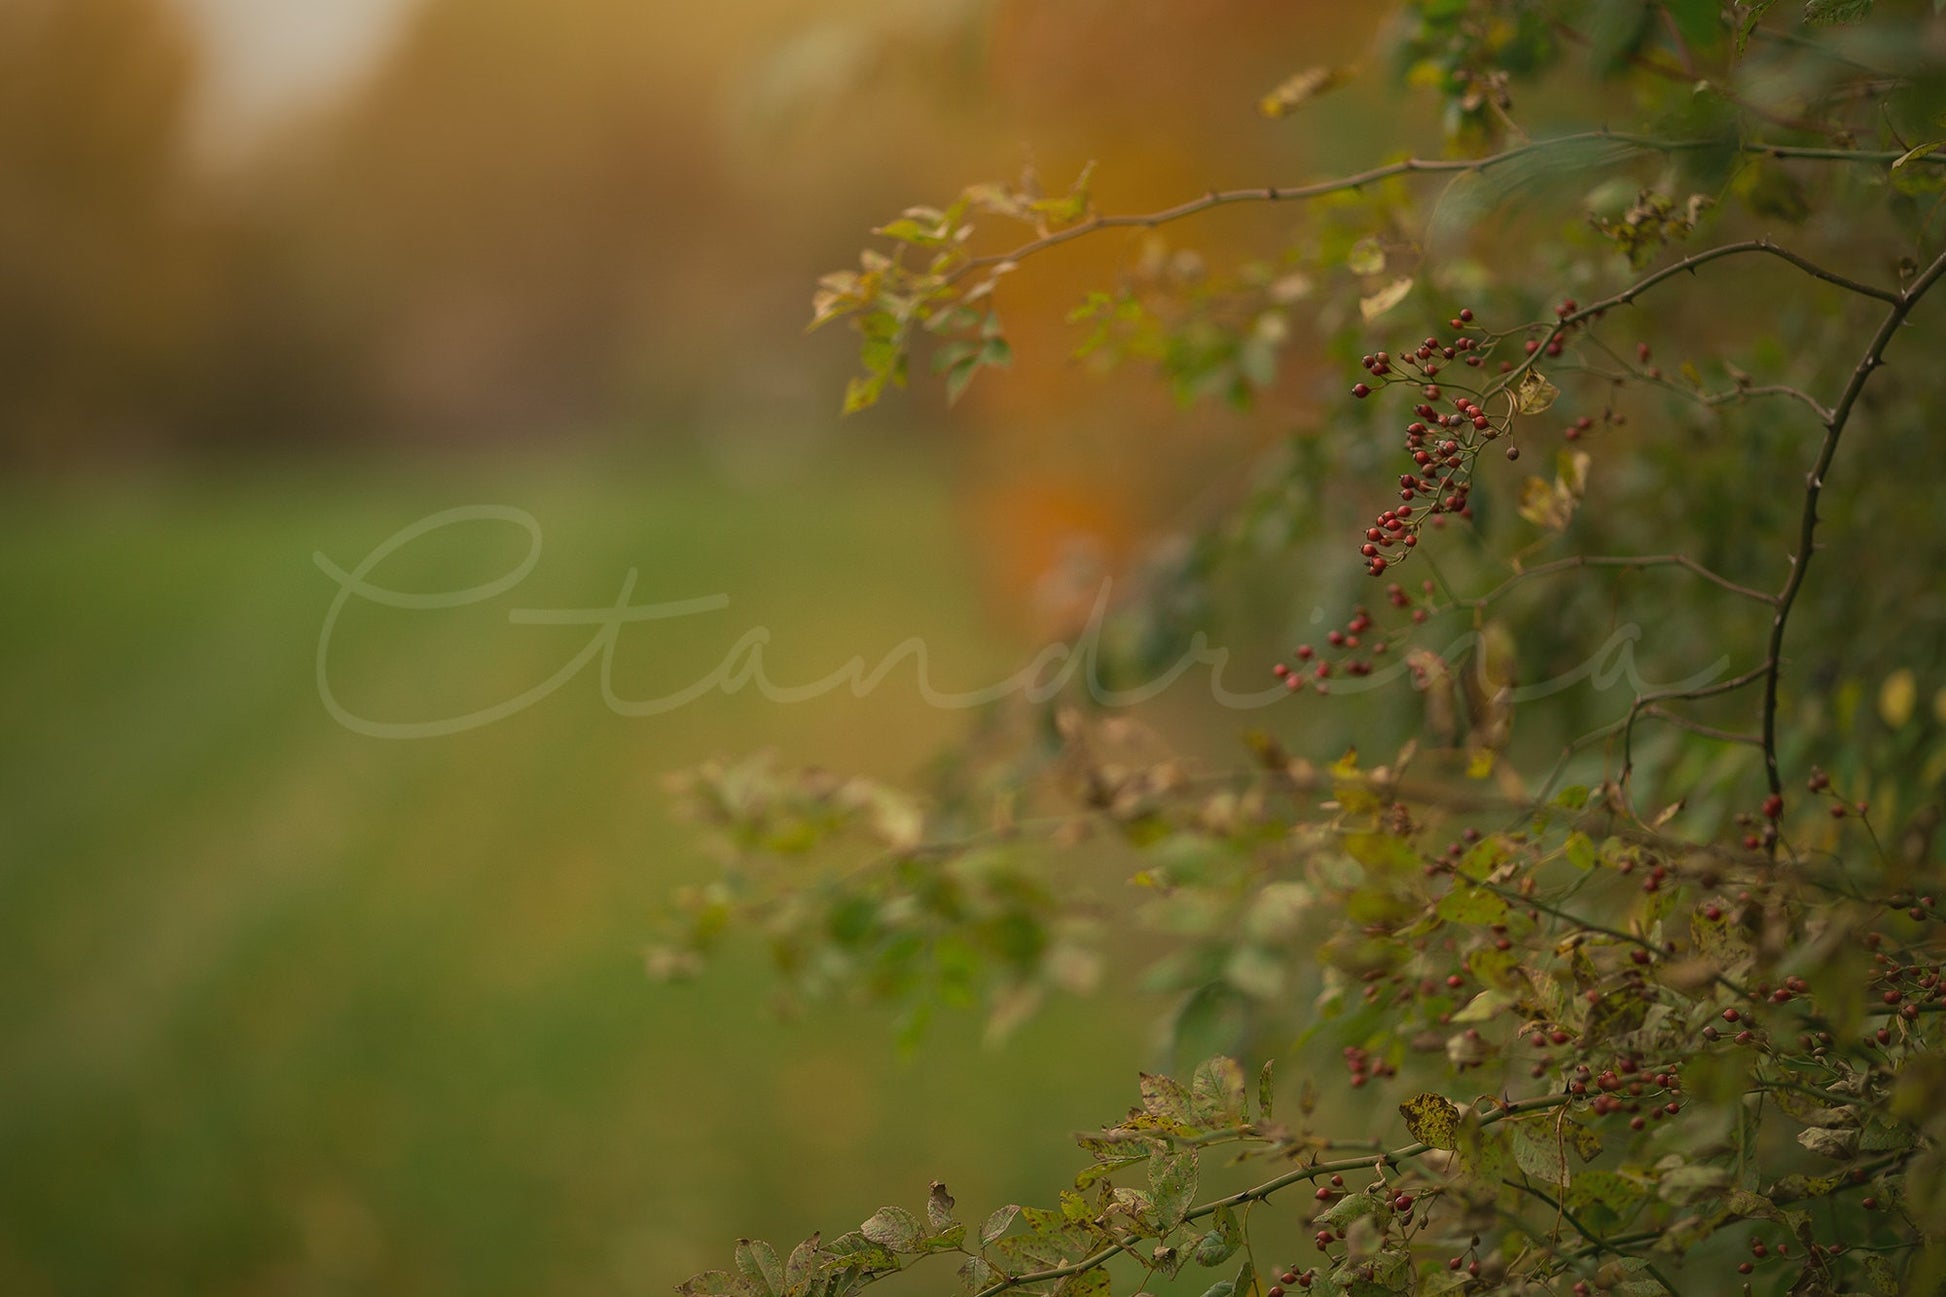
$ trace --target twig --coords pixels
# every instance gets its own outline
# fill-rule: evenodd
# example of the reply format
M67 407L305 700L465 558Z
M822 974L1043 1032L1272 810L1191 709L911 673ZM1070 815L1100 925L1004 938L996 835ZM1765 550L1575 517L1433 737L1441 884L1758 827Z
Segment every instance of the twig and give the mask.
M1776 751L1776 709L1783 660L1782 649L1789 618L1801 588L1814 548L1818 503L1825 480L1848 420L1870 376L1883 363L1882 354L1917 303L1946 272L1946 253L1941 253L1917 279L1890 299L1891 307L1825 421L1826 433L1815 464L1807 475L1798 546L1791 558L1789 576L1775 600L1776 610L1768 641L1762 716L1762 742L1769 792L1781 796L1782 786Z
M1702 724L1652 704L1643 710L1645 715L1699 735L1724 742L1761 747L1763 742L1760 735L1730 731Z
M1725 147L1745 153L1776 158L1845 161L1888 165L1903 155L1893 150L1853 150L1770 144L1758 141L1734 143L1716 138L1677 140L1606 131L1589 131L1530 142L1483 157L1464 159L1405 159L1335 179L1294 186L1266 186L1212 191L1198 198L1147 213L1096 216L1034 238L1006 252L973 257L943 272L941 282L949 285L978 270L1016 263L1050 248L1103 230L1119 228L1154 228L1222 206L1248 202L1279 202L1300 201L1363 188L1393 177L1416 174L1450 174L1483 172L1527 156L1577 144L1608 143L1652 152L1671 153ZM1946 155L1934 154L1914 161L1946 166Z
M1322 1176L1380 1166L1390 1167L1432 1151L1432 1146L1419 1140L1389 1152L1316 1163L1287 1172L1259 1185L1197 1206L1184 1214L1183 1223L1199 1220L1223 1208L1233 1208L1261 1201L1284 1188L1301 1181L1310 1182ZM975 1292L974 1297L995 1297L1012 1289L1057 1280L1097 1268L1120 1253L1129 1251L1128 1245L1116 1241L1077 1261L1037 1271L1009 1276ZM1528 1098L1497 1106L1481 1115L1479 1124L1483 1127L1532 1112L1557 1108L1572 1102L1574 1097L1564 1092Z
M1766 604L1775 604L1775 596L1735 583L1681 554L1639 556L1604 556L1576 555L1528 568L1514 574L1485 594L1473 599L1455 599L1456 606L1477 610L1498 599L1514 586L1527 579L1563 571L1589 567L1645 568L1663 566L1680 567L1730 592Z

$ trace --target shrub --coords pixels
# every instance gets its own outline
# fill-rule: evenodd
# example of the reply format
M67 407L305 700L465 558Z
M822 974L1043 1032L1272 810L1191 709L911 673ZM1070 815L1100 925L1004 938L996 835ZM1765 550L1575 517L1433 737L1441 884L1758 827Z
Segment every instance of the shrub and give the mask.
M1179 1048L1225 1046L1184 1080L1144 1074L1136 1107L1079 1139L1082 1169L1040 1207L1010 1205L960 1221L946 1188L783 1257L759 1242L681 1287L690 1297L840 1297L939 1254L972 1296L1108 1297L1208 1269L1208 1297L1354 1293L1946 1292L1946 1079L1938 826L1946 761L1939 533L1926 485L1936 446L1946 169L1946 25L1931 7L1816 0L1805 6L1418 0L1390 28L1399 81L1440 102L1444 149L1337 178L1210 193L1157 213L1101 215L1085 175L1065 194L987 183L884 224L858 267L821 282L815 322L848 319L862 339L848 410L904 385L919 351L953 394L1011 357L995 302L1020 264L1109 229L1157 231L1224 204L1258 204L1295 230L1268 259L1183 258L1158 242L1074 312L1084 356L1151 363L1184 399L1287 397L1294 342L1315 342L1340 368L1323 426L1294 435L1231 514L1151 572L1089 680L1045 699L1045 724L929 803L874 783L746 761L696 772L691 802L739 847L736 868L681 899L663 969L690 969L726 929L759 929L796 990L850 989L901 1004L915 1033L934 1005L985 1002L1002 1028L1052 991L1089 985L1109 939L1142 934ZM1318 551L1370 585L1335 627L1263 667L1285 698L1236 770L1210 770L1134 741L1134 722L1100 705L1100 686L1183 661L1224 593ZM1321 121L1347 72L1312 67L1263 95L1267 117ZM1139 907L1087 903L1078 884L1108 842L1131 854ZM1252 1248L1253 1207L1311 1220L1302 1256ZM1351 1091L1384 1094L1385 1130L1345 1129ZM1273 630L1299 629L1288 585Z

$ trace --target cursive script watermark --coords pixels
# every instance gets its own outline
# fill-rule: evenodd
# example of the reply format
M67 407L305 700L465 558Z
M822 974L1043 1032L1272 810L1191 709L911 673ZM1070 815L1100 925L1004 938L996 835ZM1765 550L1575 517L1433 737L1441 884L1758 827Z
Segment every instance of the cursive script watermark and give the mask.
M534 571L542 551L542 528L530 513L508 505L473 505L437 512L408 525L383 541L348 572L319 551L313 561L337 587L319 632L315 676L321 702L336 722L361 735L387 739L434 738L482 728L532 708L598 662L599 685L605 705L617 716L652 718L714 694L733 695L752 689L771 703L805 702L847 689L860 699L873 692L910 659L916 693L931 707L951 709L981 707L1015 695L1040 704L1075 686L1078 677L1094 702L1107 707L1132 707L1162 694L1192 669L1207 668L1212 699L1222 707L1239 710L1262 708L1289 696L1282 684L1237 692L1224 682L1232 654L1195 631L1178 659L1152 679L1131 689L1112 690L1101 680L1101 643L1111 608L1112 581L1103 579L1083 628L1072 640L1046 645L1022 668L992 684L964 691L943 690L933 683L927 643L920 637L907 638L873 661L856 655L819 678L793 684L772 680L764 658L773 636L766 626L751 627L734 640L711 671L672 692L644 698L623 697L614 686L614 658L624 626L691 617L727 610L731 597L720 593L664 602L634 603L638 571L629 568L612 605L590 608L508 608L509 625L591 627L590 639L551 675L502 702L457 715L417 721L377 720L346 708L331 686L331 648L341 615L353 598L378 606L429 613L476 605L508 595ZM509 570L493 580L455 591L410 594L378 585L369 578L379 564L412 543L446 527L481 522L504 524L526 532L527 551ZM1509 701L1543 697L1585 681L1600 690L1625 681L1637 694L1660 689L1688 690L1710 684L1728 669L1727 657L1683 681L1655 685L1642 680L1635 669L1634 646L1642 634L1639 626L1624 625L1579 667L1552 679L1513 687ZM1408 670L1396 662L1365 677L1338 683L1341 694L1382 687ZM1456 663L1477 648L1478 633L1470 631L1456 638L1441 656Z

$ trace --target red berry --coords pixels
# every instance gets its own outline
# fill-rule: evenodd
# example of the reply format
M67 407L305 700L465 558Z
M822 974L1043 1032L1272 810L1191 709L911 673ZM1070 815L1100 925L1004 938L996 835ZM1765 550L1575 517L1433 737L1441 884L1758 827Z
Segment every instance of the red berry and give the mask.
M1352 388L1352 393L1355 398L1362 399L1370 395L1372 390L1368 384L1360 382Z

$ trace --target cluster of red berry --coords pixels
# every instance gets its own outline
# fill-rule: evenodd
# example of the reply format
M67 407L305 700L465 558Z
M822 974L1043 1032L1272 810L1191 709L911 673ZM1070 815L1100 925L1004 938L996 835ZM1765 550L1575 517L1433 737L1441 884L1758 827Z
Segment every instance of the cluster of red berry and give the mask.
M1380 659L1391 650L1391 638L1384 635L1366 642L1376 625L1371 611L1361 604L1343 627L1330 630L1325 637L1325 651L1308 642L1294 648L1291 661L1273 663L1272 672L1292 693L1310 687L1320 694L1329 693L1329 679L1338 671L1349 677L1370 676ZM1422 624L1428 620L1433 584L1429 581L1422 583L1422 599L1417 601L1395 582L1387 586L1387 601L1396 609L1409 610L1412 624Z
M1560 356L1564 350L1565 338L1579 326L1578 322L1569 323L1569 318L1579 310L1577 302L1569 297L1555 307L1555 315L1562 323L1550 330L1546 340L1530 339L1525 342L1524 349L1529 356L1542 353L1551 358ZM1646 349L1641 353L1646 361ZM1597 318L1602 313L1597 311Z
M1876 980L1882 987L1879 998L1885 1009L1896 1014L1908 1030L1924 1011L1946 1011L1946 978L1942 978L1942 966L1937 963L1902 964L1879 952L1874 952L1873 957L1879 969ZM1891 1026L1877 1028L1870 1036L1871 1040L1882 1047L1891 1045L1896 1037ZM1921 904L1929 911L1936 899L1929 896L1921 899Z
M1307 1269L1300 1272L1294 1264L1285 1268L1278 1276L1278 1282L1266 1290L1266 1297L1285 1297L1287 1288L1309 1289L1315 1281L1316 1273L1314 1269ZM1334 1181L1342 1185L1342 1176L1333 1176Z
M1751 1256L1758 1262L1773 1256L1787 1260L1791 1257L1791 1248L1788 1241L1781 1240L1768 1245L1761 1236L1753 1233L1748 1240ZM1826 1246L1813 1242L1808 1246L1814 1257L1825 1257L1841 1255L1846 1249L1845 1244L1837 1243ZM1754 1261L1742 1261L1737 1266L1738 1273L1747 1275L1755 1271Z
M1444 364L1457 359L1474 368L1482 367L1496 339L1491 335L1476 336L1462 331L1473 327L1474 313L1466 308L1449 322L1457 335L1445 342L1433 336L1397 355L1381 351L1361 358L1364 369L1384 386L1397 382L1417 385L1422 399L1414 408L1415 419L1406 426L1405 448L1415 467L1398 478L1401 505L1381 512L1366 531L1359 550L1371 575L1381 574L1417 546L1423 526L1443 527L1449 514L1472 519L1469 497L1472 465L1482 447L1507 432L1469 393L1453 396L1449 413L1434 407L1445 395L1435 379ZM1375 388L1361 381L1352 388L1354 398L1370 397ZM1518 447L1508 447L1508 459L1518 458ZM1511 363L1501 361L1500 372L1511 371Z
M1349 1076L1349 1084L1356 1089L1362 1087L1371 1079L1398 1075L1396 1066L1383 1057L1376 1056L1364 1049L1356 1046L1345 1046L1343 1054Z
M1648 1073L1638 1058L1619 1054L1608 1068L1596 1074L1587 1062L1577 1064L1567 1086L1571 1093L1585 1096L1592 1087L1596 1092L1590 1102L1590 1110L1597 1116L1630 1113L1629 1127L1640 1132L1651 1122L1675 1115L1681 1110L1680 1075L1675 1064Z

